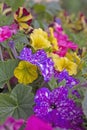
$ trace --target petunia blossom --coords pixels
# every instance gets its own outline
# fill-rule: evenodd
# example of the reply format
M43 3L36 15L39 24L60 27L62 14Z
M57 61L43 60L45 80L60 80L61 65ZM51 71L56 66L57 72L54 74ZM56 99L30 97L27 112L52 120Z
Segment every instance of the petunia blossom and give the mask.
M4 26L0 27L0 42L3 42L12 36L12 33L9 27L10 26Z
M30 36L31 44L32 47L36 50L42 49L46 49L51 48L51 43L48 38L48 34L40 28L38 29L34 29Z
M68 50L69 49L76 50L78 47L75 43L69 40L68 35L63 32L63 28L61 27L62 26L56 23L55 25L54 34L55 38L57 39L59 50L54 52L55 53L62 57L65 56Z
M26 126L24 130L53 130L52 126L49 124L38 118L37 116L33 115L27 120L27 122Z
M16 11L14 15L14 19L18 26L20 30L26 30L30 28L30 25L32 21L32 16L30 12L27 11L29 10L27 10L23 7L19 7L17 11Z
M7 26L1 26L0 29L0 42L3 42L8 39L12 37L12 35L17 33L17 26L14 24Z
M69 75L76 75L77 73L77 64L74 62L70 60L66 57L59 57L57 54L51 53L47 55L52 58L54 63L55 70L60 71L58 72L62 72L64 70L68 71Z
M74 130L83 130L82 126L83 120L82 118L83 114L81 107L77 106L75 102L73 102L75 101L71 99L68 97L68 93L69 94L67 89L66 88L62 86L62 87L57 88L51 91L47 88L44 87L38 90L37 91L37 92L35 96L35 101L36 105L34 107L34 111L37 116L45 121L46 121L51 124L52 124L53 127L57 127L69 129Z
M8 117L6 121L1 125L0 126L0 130L19 130L23 124L24 122L24 120L23 119L19 119L17 120L12 117Z
M38 75L37 71L37 67L34 65L26 61L20 61L18 66L15 68L14 73L15 77L17 78L19 83L22 83L26 85L27 84L31 83L35 80L37 79Z

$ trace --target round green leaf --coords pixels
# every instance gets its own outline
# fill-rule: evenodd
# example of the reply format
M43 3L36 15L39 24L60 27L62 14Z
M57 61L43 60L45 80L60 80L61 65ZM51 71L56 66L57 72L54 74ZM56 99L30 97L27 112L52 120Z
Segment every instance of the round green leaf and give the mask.
M20 84L18 84L12 91L10 95L2 94L0 94L0 122L3 122L8 116L12 116L18 119L21 118L25 119L27 118L32 114L33 114L32 108L33 102L33 95L30 90L31 90L30 87L27 87Z

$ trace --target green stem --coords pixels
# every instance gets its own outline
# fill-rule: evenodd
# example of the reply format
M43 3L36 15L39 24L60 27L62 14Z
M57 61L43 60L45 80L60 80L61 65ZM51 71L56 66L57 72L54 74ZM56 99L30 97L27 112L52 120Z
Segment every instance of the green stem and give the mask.
M14 58L10 50L11 49L7 49L9 54L12 60L13 58L14 60Z
M11 88L9 81L7 81L7 84L9 92L11 92L12 89Z
M41 88L42 87L44 86L46 82L44 80L41 84Z
M2 52L1 45L0 47L0 57L1 61L4 61Z

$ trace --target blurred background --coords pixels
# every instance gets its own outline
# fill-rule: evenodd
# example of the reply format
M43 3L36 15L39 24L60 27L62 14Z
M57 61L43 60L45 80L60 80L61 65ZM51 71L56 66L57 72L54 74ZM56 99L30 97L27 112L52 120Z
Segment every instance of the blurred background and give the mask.
M61 8L66 10L70 13L76 13L76 14L80 12L84 13L87 17L87 0L33 0L36 2L44 2L42 1L47 2L58 2L60 4Z
M30 11L33 17L32 24L31 26L35 27L33 28L38 28L40 27L44 29L46 29L55 22L61 23L63 27L65 32L69 35L70 39L79 44L79 46L84 47L82 46L87 46L87 0L20 0L20 3L19 0L0 0L0 17L1 21L0 22L0 26L9 25L11 24L14 19L13 17L13 13L19 8L17 7L24 7ZM10 15L3 15L3 10L4 12L4 13L10 9L11 10ZM5 6L4 7L2 3L4 3ZM8 10L5 10L6 9Z

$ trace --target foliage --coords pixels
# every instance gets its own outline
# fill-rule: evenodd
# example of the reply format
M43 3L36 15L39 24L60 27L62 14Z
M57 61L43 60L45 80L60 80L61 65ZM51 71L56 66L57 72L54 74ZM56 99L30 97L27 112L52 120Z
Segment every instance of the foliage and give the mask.
M11 94L0 94L0 122L4 121L6 118L6 117L11 116L15 117L17 119L22 118L26 119L27 118L33 113L32 109L33 101L33 94L31 92L31 88L28 88L31 86L25 87L24 85L20 84L18 84L18 86L17 84L13 90L12 90Z

